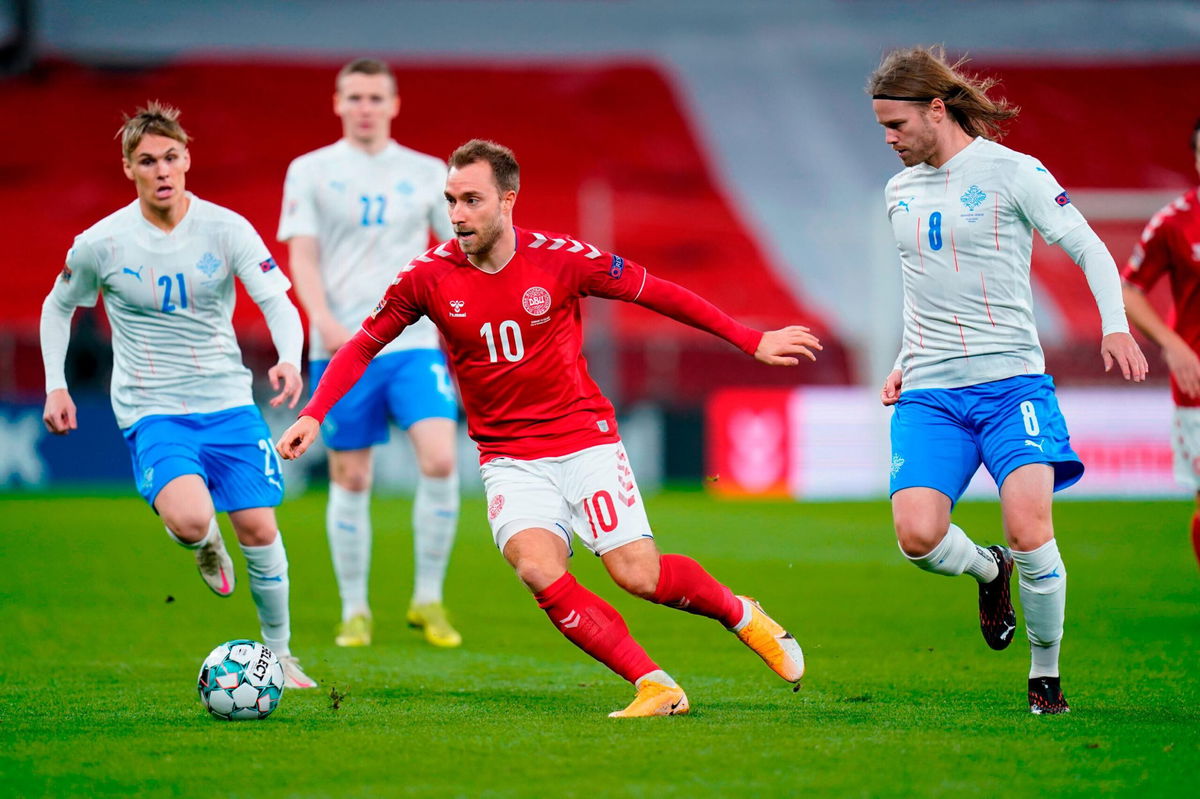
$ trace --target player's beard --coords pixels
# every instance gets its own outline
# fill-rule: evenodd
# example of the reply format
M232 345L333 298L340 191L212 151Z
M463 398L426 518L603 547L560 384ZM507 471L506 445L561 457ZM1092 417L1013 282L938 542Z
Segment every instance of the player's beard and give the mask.
M921 132L914 140L911 145L902 156L902 161L907 168L929 160L933 157L937 148L937 134L927 120L922 119L924 126Z
M502 234L503 230L503 217L498 215L492 222L485 226L477 226L474 230L474 242L468 245L459 244L465 254L477 257L486 257Z

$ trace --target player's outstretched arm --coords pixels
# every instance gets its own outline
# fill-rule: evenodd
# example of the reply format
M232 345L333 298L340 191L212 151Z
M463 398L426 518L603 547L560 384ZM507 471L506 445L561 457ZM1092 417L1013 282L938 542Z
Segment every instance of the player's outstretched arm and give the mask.
M768 365L785 366L794 366L800 363L798 356L802 356L815 363L816 357L813 351L822 349L818 338L807 327L795 325L776 330L767 331L763 334L754 355L757 360Z
M310 447L319 431L319 422L311 416L302 416L283 433L276 445L277 452L284 460L291 460L300 457Z
M886 378L880 395L881 403L885 406L890 406L896 404L900 398L902 379L902 371L898 369L894 369Z
M47 396L43 416L43 421L49 432L59 435L64 435L78 427L77 422L76 407L66 388L61 388L50 392Z
M738 322L707 300L682 286L646 273L643 285L633 302L670 318L725 339L761 362L773 365L796 365L800 361L794 356L799 355L815 360L814 350L821 350L819 342L806 327L792 326L778 330L761 333Z

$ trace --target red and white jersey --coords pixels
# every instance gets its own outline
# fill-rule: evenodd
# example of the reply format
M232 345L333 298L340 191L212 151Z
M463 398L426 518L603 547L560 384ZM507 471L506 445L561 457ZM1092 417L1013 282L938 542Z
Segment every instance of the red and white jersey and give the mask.
M619 440L613 407L590 377L582 351L580 298L590 295L638 303L730 341L747 353L754 354L762 334L738 323L695 294L675 284L650 276L642 266L564 235L516 229L516 254L502 269L492 274L475 267L451 240L414 259L401 271L359 333L335 356L308 406L300 414L320 419L357 378L374 353L424 315L441 330L458 381L470 433L480 449L482 463L500 456L525 459L560 456Z
M1148 293L1162 276L1169 275L1173 306L1167 322L1196 352L1200 353L1200 197L1198 189L1192 189L1159 211L1149 220L1122 273L1124 280ZM1175 405L1187 407L1200 407L1200 398L1191 398L1182 393L1172 375L1171 382Z

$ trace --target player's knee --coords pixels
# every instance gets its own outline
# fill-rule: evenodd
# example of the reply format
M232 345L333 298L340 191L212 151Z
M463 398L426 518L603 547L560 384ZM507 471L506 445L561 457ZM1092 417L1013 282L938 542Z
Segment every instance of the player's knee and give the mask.
M371 487L371 476L369 471L346 470L342 470L332 478L336 484L347 491L358 493L369 491Z
M452 453L446 454L438 454L422 458L419 467L421 474L426 477L443 479L454 475L456 470L456 462Z
M560 578L567 571L560 564L547 562L535 559L521 559L512 565L518 578L533 593L543 591Z
M637 568L629 568L625 569L615 569L610 572L615 583L629 593L644 599L651 599L655 596L658 580L658 574L647 569Z
M916 558L926 555L935 548L944 536L948 527L944 527L939 530L934 524L910 517L906 518L898 517L895 520L895 528L899 547L905 555L911 558Z
M1043 546L1053 538L1053 530L1048 521L1032 520L1026 524L1010 524L1006 531L1009 545L1014 550L1024 552L1031 552Z
M164 524L178 540L188 543L193 543L201 541L208 535L210 522L212 518L211 512L204 512L191 508L184 507L163 512L161 517Z

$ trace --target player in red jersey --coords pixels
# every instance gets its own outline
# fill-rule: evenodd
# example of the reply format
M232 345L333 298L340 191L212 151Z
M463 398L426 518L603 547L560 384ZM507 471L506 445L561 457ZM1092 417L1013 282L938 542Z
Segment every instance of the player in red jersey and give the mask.
M637 597L721 621L785 680L798 683L804 672L803 655L794 638L751 599L737 596L687 556L659 553L618 431L613 408L588 374L583 356L579 299L591 295L634 302L725 339L766 364L790 366L821 348L817 338L800 325L762 333L741 325L693 292L649 274L642 266L570 237L515 228L511 219L519 187L519 167L510 150L491 142L472 140L453 153L445 195L456 237L415 259L401 271L363 327L334 355L310 403L279 440L278 451L286 459L298 458L314 440L326 412L354 384L376 352L424 314L433 320L444 336L461 391L470 434L479 446L491 528L496 544L558 630L573 643L637 687L635 700L615 717L674 715L688 712L688 699L679 685L644 652L614 607L579 584L567 569L573 531L600 558L616 583Z
M1156 213L1147 224L1124 270L1124 300L1128 317L1143 334L1162 347L1163 357L1170 371L1173 400L1175 404L1173 442L1175 475L1177 480L1196 491L1196 508L1191 523L1191 538L1196 558L1200 562L1200 353L1200 189L1193 188ZM1169 322L1163 320L1148 301L1146 294L1164 274L1169 277L1173 303ZM1193 128L1191 141L1196 170L1200 174L1200 119Z

